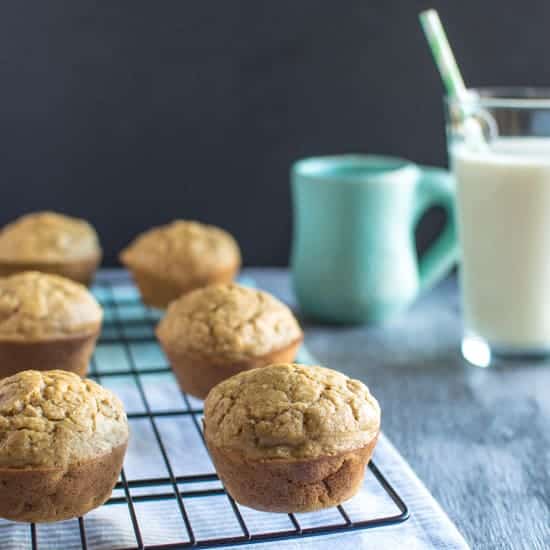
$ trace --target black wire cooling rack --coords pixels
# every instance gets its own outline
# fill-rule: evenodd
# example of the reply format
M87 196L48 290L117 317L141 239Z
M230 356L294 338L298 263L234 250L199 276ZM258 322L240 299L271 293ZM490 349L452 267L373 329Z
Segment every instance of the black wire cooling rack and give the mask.
M351 510L348 503L329 510L307 514L270 514L254 511L239 505L224 490L207 455L202 432L202 402L178 391L169 367L154 339L154 328L159 318L159 313L142 305L135 288L126 281L101 278L93 290L105 310L104 328L91 364L90 377L120 394L125 404L132 434L127 459L112 497L105 505L77 520L55 524L30 525L30 531L22 524L10 524L20 529L18 541L26 541L31 549L78 548L85 550L94 548L149 549L162 550L193 547L198 548L239 545L323 535L385 526L405 521L408 517L407 506L372 460L368 471L373 489L388 501L387 514L369 518L362 505ZM191 471L184 469L183 463L192 464Z

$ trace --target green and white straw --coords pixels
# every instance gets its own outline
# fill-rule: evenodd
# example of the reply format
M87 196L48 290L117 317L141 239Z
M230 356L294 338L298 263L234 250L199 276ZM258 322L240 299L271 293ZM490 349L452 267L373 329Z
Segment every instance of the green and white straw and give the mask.
M466 87L452 51L437 11L430 9L420 13L419 18L448 96L459 102L464 133L469 142L480 148L485 148L487 144L480 121L473 117L472 102L467 101L473 94Z
M465 85L438 14L435 10L431 9L420 13L419 18L433 56L435 62L438 68L448 95L452 97L463 98L467 93Z

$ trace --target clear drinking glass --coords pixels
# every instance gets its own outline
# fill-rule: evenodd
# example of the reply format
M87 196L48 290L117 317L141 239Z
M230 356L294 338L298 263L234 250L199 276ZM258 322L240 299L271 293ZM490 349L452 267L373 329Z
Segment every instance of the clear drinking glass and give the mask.
M550 89L515 88L472 89L467 98L461 101L446 99L447 133L450 162L456 180L457 194L457 217L462 255L460 274L464 321L463 355L472 364L486 366L517 359L550 357Z

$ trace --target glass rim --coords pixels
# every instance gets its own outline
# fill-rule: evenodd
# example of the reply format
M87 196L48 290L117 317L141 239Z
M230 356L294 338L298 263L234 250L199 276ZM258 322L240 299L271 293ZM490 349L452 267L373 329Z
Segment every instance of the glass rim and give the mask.
M449 105L478 105L482 107L494 109L550 109L550 87L522 86L497 86L493 87L483 87L469 88L467 96L461 98L445 96L445 102Z

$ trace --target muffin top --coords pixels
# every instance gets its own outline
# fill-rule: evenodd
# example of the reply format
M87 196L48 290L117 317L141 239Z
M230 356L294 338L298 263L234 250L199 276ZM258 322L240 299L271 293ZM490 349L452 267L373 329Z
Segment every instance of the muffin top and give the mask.
M102 318L102 309L89 291L82 285L59 276L37 272L24 272L0 279L0 340L37 340L52 339L89 334L99 329Z
M268 293L234 284L212 285L195 290L181 297L170 304L166 315L158 326L157 335L162 342L176 352L193 353L227 359L229 361L249 357L259 357L293 344L302 338L302 333L298 323L288 307Z
M66 468L71 464L92 459L110 452L113 448L125 444L128 438L128 426L126 416L120 400L112 393L91 380L81 378L73 373L59 370L49 371L24 371L0 381L0 468Z
M137 268L155 273L159 273L173 280L188 280L207 277L213 273L238 267L241 260L239 248L234 238L227 232L217 227L192 221L176 220L169 224L151 229L137 237L120 255L121 261L130 268Z
M99 256L101 252L97 235L93 227L86 221L51 212L37 212L20 217L0 230L0 261L9 262L39 262L52 263L63 261L79 260Z
M357 449L369 444L378 433L380 426L380 407L364 384L333 370L317 366L307 366L292 364L278 364L242 372L220 383L211 390L205 402L205 433L208 441L221 448L236 451L249 458L290 459L314 458L333 455Z

